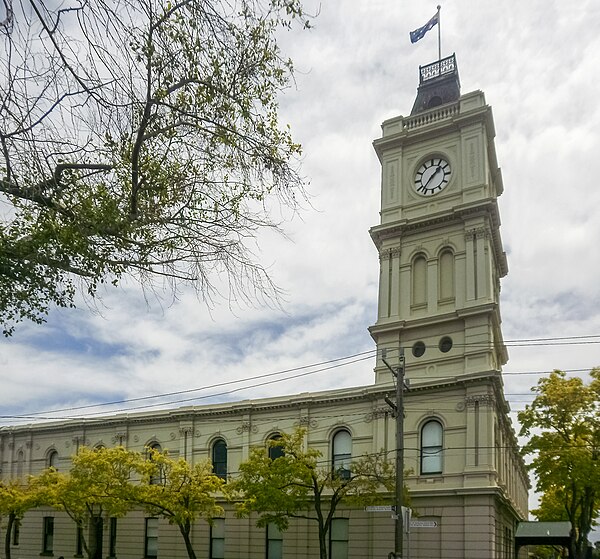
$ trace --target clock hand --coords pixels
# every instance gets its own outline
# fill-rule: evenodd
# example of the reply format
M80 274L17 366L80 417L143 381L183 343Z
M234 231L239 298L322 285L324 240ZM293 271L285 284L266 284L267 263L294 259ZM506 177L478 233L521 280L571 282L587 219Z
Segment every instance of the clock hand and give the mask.
M426 183L425 182L424 188L426 188L430 181L442 170L441 166L438 166L435 171L429 178Z

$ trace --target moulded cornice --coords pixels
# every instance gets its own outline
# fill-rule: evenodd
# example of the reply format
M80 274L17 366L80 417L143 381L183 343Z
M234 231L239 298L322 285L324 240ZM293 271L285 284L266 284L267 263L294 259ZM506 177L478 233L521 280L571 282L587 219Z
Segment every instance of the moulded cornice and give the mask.
M6 427L5 432L15 435L62 431L75 428L92 428L113 427L117 424L121 427L126 424L162 423L177 421L187 418L202 419L200 418L228 415L240 415L295 408L323 406L345 402L375 401L384 397L390 390L391 384L375 384L355 388L309 393L250 401L237 402L212 406L187 407L182 409L108 417L85 421L78 425L70 421L62 421ZM444 389L454 386L495 378L497 372L489 372L457 377L453 377L442 381L413 383L409 392Z
M461 100L454 103L443 105L422 113L417 116L397 117L383 123L382 128L393 122L398 123L401 128L398 132L383 136L372 143L380 162L384 151L418 143L432 139L444 134L458 131L462 128L480 122L485 124L488 138L493 138L495 134L495 129L491 107L487 105L469 109L463 112L458 111L461 104ZM410 127L411 122L417 118L425 121L428 115L433 115L440 112L446 112L448 116L438 119L433 119L428 123L420 126ZM469 95L465 94L461 99Z
M488 198L481 201L455 206L451 209L409 220L403 219L387 224L382 224L372 227L369 231L371 238L379 251L384 240L391 239L398 239L416 232L423 232L435 229L445 225L463 222L468 219L483 216L489 218L490 226L489 233L491 237L499 276L504 277L508 272L508 263L503 247L499 230L501 222L496 198Z
M399 220L374 226L369 231L371 237L376 245L380 246L382 240L392 238L419 231L419 232L437 228L441 225L453 224L473 217L484 216L489 217L492 230L500 227L500 218L496 198L486 198L482 200L466 204L460 204L438 212L420 217Z

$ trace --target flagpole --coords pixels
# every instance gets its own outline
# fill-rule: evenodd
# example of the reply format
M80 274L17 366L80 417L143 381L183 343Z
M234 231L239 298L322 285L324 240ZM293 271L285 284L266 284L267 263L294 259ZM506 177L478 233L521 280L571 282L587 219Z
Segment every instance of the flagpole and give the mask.
M438 26L438 61L441 61L441 22L440 15L441 5L437 5Z

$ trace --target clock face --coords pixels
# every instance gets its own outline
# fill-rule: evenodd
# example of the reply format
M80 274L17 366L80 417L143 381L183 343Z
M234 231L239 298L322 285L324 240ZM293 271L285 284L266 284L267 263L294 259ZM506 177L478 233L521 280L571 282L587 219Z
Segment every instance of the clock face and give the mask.
M451 167L448 161L440 157L433 157L423 162L417 171L414 182L414 187L417 193L426 196L430 196L436 194L444 189L448 185L451 175Z

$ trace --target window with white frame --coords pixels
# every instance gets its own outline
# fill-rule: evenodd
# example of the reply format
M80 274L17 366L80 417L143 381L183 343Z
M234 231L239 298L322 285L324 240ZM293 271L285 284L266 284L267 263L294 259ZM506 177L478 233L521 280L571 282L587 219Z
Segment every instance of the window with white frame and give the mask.
M52 554L54 550L54 544L53 546L54 536L54 517L43 517L42 546L42 554Z
M349 526L349 520L345 518L338 518L332 520L330 529L329 554L330 559L348 559Z
M278 458L283 457L285 453L281 445L275 445L269 442L268 449L268 455L271 460L274 460ZM269 438L269 441L281 441L281 435L277 433L273 435Z
M212 449L212 458L213 470L214 474L223 479L227 479L227 444L223 439L219 439L214 442Z
M23 477L24 471L25 456L23 451L21 450L20 449L17 455L16 476L19 479Z
M283 535L281 531L274 523L269 523L266 528L266 559L282 559L283 555Z
M19 546L20 540L20 534L21 520L17 518L14 521L12 528L12 545L15 546Z
M225 555L224 553L225 537L225 518L215 518L210 528L210 559L224 559Z
M58 460L59 456L57 451L56 450L52 450L48 453L47 458L47 464L49 468L53 468L57 470L58 470Z
M158 555L158 518L152 517L145 519L145 540L144 557L147 559L156 559Z
M76 551L75 556L78 557L83 557L83 528L81 525L77 525L76 532Z
M442 473L443 461L443 428L440 422L436 420L430 420L424 424L421 430L421 474L437 474Z
M153 461L153 451L162 452L161 444L155 442L150 444L147 446L148 450L148 456L150 461ZM157 485L162 484L162 471L159 471L150 477L150 484Z
M332 469L334 474L343 479L349 479L351 475L350 465L352 458L352 438L350 434L347 430L339 430L334 435L332 439Z
M116 557L117 530L117 517L111 517L109 523L109 558Z

